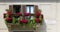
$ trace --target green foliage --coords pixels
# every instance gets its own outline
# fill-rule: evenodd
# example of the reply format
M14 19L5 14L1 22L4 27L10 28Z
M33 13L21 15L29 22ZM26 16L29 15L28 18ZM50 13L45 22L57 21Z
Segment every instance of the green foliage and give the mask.
M12 17L13 18L12 22L13 20L13 24L15 24L15 19L16 18Z
M42 23L43 19L41 15L40 14L39 20L40 18L40 23L42 26Z
M18 18L12 17L12 23L15 24L16 24L16 20L19 27L24 26L29 26L29 27L34 29L35 31L36 29L36 27L35 16L34 17L31 21L30 17L25 18L29 21L28 22L27 24L20 24L19 20L22 19L20 17ZM39 17L40 21L40 25L42 25L43 20L42 16ZM7 13L6 15L6 19L8 17ZM7 22L8 21L4 22L7 23ZM23 16L24 16L24 15L23 14Z
M6 14L6 18L8 17L8 14ZM7 22L5 18L5 22L7 25Z

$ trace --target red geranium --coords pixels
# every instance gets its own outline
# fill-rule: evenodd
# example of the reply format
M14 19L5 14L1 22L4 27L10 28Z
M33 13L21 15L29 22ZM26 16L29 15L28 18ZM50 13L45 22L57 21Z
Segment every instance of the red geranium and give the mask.
M25 19L22 20L20 20L20 23L27 23L29 21Z
M24 12L25 17L26 16L29 16L31 14L29 13Z
M36 23L40 23L40 19L38 18L35 19Z
M6 18L6 21L11 21L13 19L11 18Z
M10 16L13 14L11 13L13 12L9 11L6 13Z
M23 14L20 12L18 12L15 14L21 16Z
M34 14L36 15L36 17L40 16L42 14L38 12Z

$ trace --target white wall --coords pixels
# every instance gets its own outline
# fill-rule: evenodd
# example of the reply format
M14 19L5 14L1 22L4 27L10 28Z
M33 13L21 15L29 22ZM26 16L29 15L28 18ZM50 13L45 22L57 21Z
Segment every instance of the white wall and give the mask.
M57 23L57 32L60 32L60 3L57 3L57 17L56 15Z
M40 10L41 8L43 15L44 13L44 18L46 21L47 28L46 26L47 30L47 32L56 32L56 4L40 4L39 7Z
M3 13L7 12L4 10L9 7L6 6L8 5L0 5L0 32L8 32L7 29L6 25L3 18Z
M25 5L25 4L29 4L30 5L30 4L38 5L40 10L41 9L42 10L42 14L44 14L44 22L45 24L43 24L40 28L39 32L42 31L42 32L45 32L46 29L46 32L56 32L56 14L57 12L56 12L56 3L5 3L4 5L3 3L0 3L0 20L1 22L0 22L0 32L6 32L6 31L8 32L7 29L6 25L5 26L4 19L3 19L3 13L5 13L6 12L5 9L8 9L9 8L9 5L16 4L18 5L18 4L22 4ZM2 29L3 28L3 29ZM5 30L6 30L6 31Z

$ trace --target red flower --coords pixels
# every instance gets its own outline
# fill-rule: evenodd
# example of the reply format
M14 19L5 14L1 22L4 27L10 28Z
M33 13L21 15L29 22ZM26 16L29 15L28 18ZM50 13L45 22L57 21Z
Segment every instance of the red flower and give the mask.
M13 14L11 13L13 12L9 11L6 13L10 16Z
M25 11L24 15L27 16L31 15L29 14L31 13L26 13Z
M36 23L40 23L40 19L38 18L35 19Z
M20 20L20 23L27 23L29 21L25 19L22 20Z
M11 18L6 18L6 21L11 21L13 19Z
M15 14L21 16L23 14L20 12L18 12Z
M36 17L40 16L42 14L38 12L34 14L36 15Z

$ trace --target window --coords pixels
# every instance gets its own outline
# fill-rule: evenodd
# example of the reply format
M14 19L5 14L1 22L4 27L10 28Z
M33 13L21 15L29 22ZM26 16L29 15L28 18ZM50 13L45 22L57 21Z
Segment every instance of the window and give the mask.
M26 12L29 13L34 14L34 6L32 5L27 5L26 8Z
M29 6L26 7L26 12L29 13L30 13L29 8Z
M34 6L32 5L27 5L26 8L26 12L29 13L34 14ZM30 19L31 21L33 18L33 16L30 16ZM29 17L27 17L25 18L29 18Z
M20 10L21 6L19 5L13 5L13 12L15 13L20 12Z

